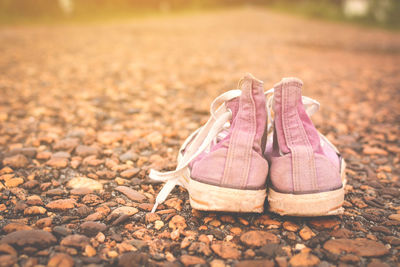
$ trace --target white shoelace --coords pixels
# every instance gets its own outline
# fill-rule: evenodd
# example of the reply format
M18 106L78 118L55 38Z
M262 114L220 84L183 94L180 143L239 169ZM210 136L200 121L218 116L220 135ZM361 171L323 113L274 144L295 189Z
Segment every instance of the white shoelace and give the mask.
M188 166L193 159L194 159L204 151L209 148L211 143L215 143L219 133L225 129L232 116L231 112L225 105L226 102L240 96L242 90L233 90L226 92L219 96L212 102L210 110L211 115L206 124L195 131L186 139L179 150L178 165L174 171L165 172L161 172L154 170L150 170L149 177L154 180L167 182L165 184L157 196L155 203L151 212L155 212L158 205L165 201L165 200L176 185L181 185L188 189L188 185L183 176L187 171Z
M159 181L166 182L158 194L151 212L155 212L159 204L163 203L176 185L181 185L188 189L189 187L187 182L184 177L185 173L188 173L188 167L191 161L203 152L210 148L211 144L217 143L217 139L223 139L222 132L230 126L229 122L232 116L231 111L227 108L225 103L241 95L241 90L237 89L228 91L220 95L212 103L210 109L211 116L204 126L200 127L189 136L184 142L179 150L177 166L175 170L166 172L161 172L151 169L149 175L151 179ZM267 99L266 105L268 118L268 133L273 125L273 120L271 112L273 105L273 96L274 88L267 90L264 94L266 95L271 94ZM305 106L307 114L310 116L316 112L319 108L319 103L313 99L303 96L302 101Z

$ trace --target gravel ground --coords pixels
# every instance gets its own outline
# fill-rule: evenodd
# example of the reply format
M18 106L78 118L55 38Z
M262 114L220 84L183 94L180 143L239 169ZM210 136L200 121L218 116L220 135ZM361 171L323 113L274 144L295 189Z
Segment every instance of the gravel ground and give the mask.
M272 13L261 9L240 9L178 16L153 18L103 24L2 27L0 31L0 238L0 266L112 266L247 266L400 266L400 169L399 115L400 110L400 33L310 20ZM214 97L227 90L235 88L238 80L246 71L265 81L266 90L283 77L296 76L304 81L304 94L321 101L322 109L312 118L320 131L325 134L339 147L348 163L345 209L343 216L320 218L302 218L282 217L266 212L262 215L210 213L191 210L185 190L177 187L155 215L148 212L161 185L148 180L147 174L150 167L162 170L174 169L178 147L188 134L207 120L209 105Z

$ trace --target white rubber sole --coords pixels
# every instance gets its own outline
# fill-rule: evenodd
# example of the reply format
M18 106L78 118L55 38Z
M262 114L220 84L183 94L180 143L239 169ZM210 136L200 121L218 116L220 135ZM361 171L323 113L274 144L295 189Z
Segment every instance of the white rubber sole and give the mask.
M199 182L191 179L189 175L185 175L184 178L186 183L184 186L188 189L191 207L198 210L211 211L239 212L248 213L262 213L264 210L264 203L266 199L266 189L258 190L244 190L221 187Z
M303 194L293 194L281 193L269 188L268 195L269 210L272 212L282 215L315 217L313 216L321 216L340 215L344 211L342 207L344 200L344 193L345 195L344 187L346 183L345 170L345 163L342 158L341 170L341 174L343 186L337 190L319 193Z

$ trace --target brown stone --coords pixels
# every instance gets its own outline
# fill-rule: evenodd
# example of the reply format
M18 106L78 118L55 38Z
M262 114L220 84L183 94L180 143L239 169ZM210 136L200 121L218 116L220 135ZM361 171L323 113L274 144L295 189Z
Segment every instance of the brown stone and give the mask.
M370 229L371 231L384 233L388 235L390 235L392 233L391 230L386 227L378 225L379 226L372 226Z
M204 235L206 234L201 234L198 238L199 241L205 243L205 244L209 244L211 241L209 237L210 236Z
M89 222L85 222L80 225L80 229L82 233L88 236L94 236L99 232L104 232L107 228L108 227L104 224L99 222L87 221Z
M192 236L187 236L189 237L185 237L182 241L180 245L180 248L183 249L187 248L192 243L194 239Z
M15 176L15 174L13 173L9 174L4 174L0 176L0 182L1 180L3 181L7 181Z
M399 221L400 221L400 214L390 214L388 218L392 220Z
M36 195L30 195L32 196L28 196L26 201L25 203L29 205L39 206L43 205L43 202L40 196Z
M221 226L221 221L214 219L215 220L211 220L208 224L214 227L218 227Z
M102 190L103 188L102 184L95 180L85 177L76 177L72 179L67 184L69 188L78 189L86 188L92 190L96 191L97 190Z
M114 258L118 257L119 254L117 254L119 253L113 250L109 250L108 252L107 250L107 254L108 258Z
M60 244L63 246L73 247L76 248L85 249L86 245L90 245L89 238L83 235L77 234L72 234L74 235L69 235L62 239Z
M86 157L83 161L82 164L86 166L98 166L104 163L104 160L102 159L97 159L96 156L90 156ZM96 174L95 176L97 176Z
M368 207L368 206L361 198L355 197L353 197L350 199L353 204L357 207L361 209Z
M156 230L160 230L163 226L164 228L164 222L160 220L158 220L154 222L154 227Z
M44 208L40 206L31 206L26 208L25 207L24 214L25 215L38 215L45 214L47 210Z
M38 220L35 225L39 228L44 229L42 228L48 227L52 225L52 218L48 217L47 218L43 218Z
M264 214L264 215L259 216L258 218L254 220L254 225L258 226L261 225L267 226L267 229L275 229L280 227L282 223L279 221L272 219L271 219L269 215ZM246 225L245 223L244 225Z
M73 158L70 163L70 166L75 169L79 167L81 164L81 159L75 158Z
M106 216L107 215L102 212L95 212L89 215L85 218L85 221L99 221L105 218Z
M199 257L195 256L186 255L182 255L180 258L180 260L184 266L190 266L200 264L206 264L206 261L203 259Z
M234 267L270 267L274 267L275 265L273 260L263 259L261 260L249 260L239 261L236 265L235 263Z
M39 184L39 182L35 180L31 180L26 182L21 186L24 188L29 190L34 188L38 186Z
M24 263L24 267L30 267L34 266L37 267L39 264L38 258L31 257L27 259ZM48 250L42 250L37 253L37 256L48 256Z
M57 240L52 234L46 231L40 230L22 230L14 232L8 234L1 239L0 243L5 243L13 246L20 247L27 247L25 246L40 248L40 249L49 247L51 245L55 244Z
M49 182L44 182L46 183L41 183L40 188L42 191L46 191L51 185L51 183Z
M186 221L185 218L179 215L175 215L169 222L169 228L173 229L174 230L178 229L183 230L187 227Z
M304 227L300 230L299 234L302 239L307 241L308 240L315 236L315 233L307 226Z
M72 189L70 192L71 195L82 196L89 194L92 194L94 191L92 189L86 188L78 188L76 189Z
M108 132L102 132L98 133L97 138L97 139L101 144L108 145L117 142L121 140L123 136L123 134L119 132L110 132L106 131Z
M298 254L297 254L290 259L289 264L294 267L313 266L315 266L319 264L320 262L319 258L314 255L307 252L302 252Z
M242 233L242 229L238 227L232 227L230 230L230 232L234 235L240 235Z
M154 205L155 204L149 203L140 203L137 207L142 210L150 212L152 209ZM159 205L157 208L158 211L158 213L161 207Z
M118 244L117 245L117 246L119 253L123 253L131 251L136 251L136 249L133 245L128 242L124 241L125 242L122 242Z
M381 261L382 260L376 259L372 259L370 263L366 266L369 267L390 267L390 265Z
M128 178L128 179L133 177L139 173L140 171L140 169L138 168L130 168L132 169L128 169L120 173L120 176L124 178Z
M46 206L46 208L53 210L58 210L62 211L71 209L75 207L76 205L76 200L74 199L60 199L48 203Z
M276 258L275 256L275 260L276 262L278 267L288 267L288 262L287 257L283 256L277 256Z
M275 235L271 233L263 231L250 231L241 235L240 239L242 243L252 247L260 247L266 244L271 243L279 243L279 238Z
M7 186L9 188L17 187L18 186L22 184L23 184L24 180L22 178L18 177L16 178L12 178L8 180L5 182L5 186Z
M11 155L19 154L23 154L25 156L29 158L31 158L35 157L36 153L37 153L37 149L34 147L24 147L22 148L16 148L12 149L9 153Z
M83 203L90 206L95 206L103 202L103 201L100 197L95 194L87 194L89 195L85 195L82 199L82 203Z
M122 215L120 214L125 214L129 216L136 214L138 211L139 210L133 207L126 206L122 206L117 208L112 211L112 214L117 214Z
M161 144L163 140L163 136L160 132L156 131L154 131L146 136L145 138L149 141L153 148L154 150L156 147L156 146Z
M17 260L18 260L16 256L12 255L0 255L0 265L1 267L5 267L14 266L16 263L17 265Z
M115 190L120 192L128 197L130 200L138 202L142 202L147 199L144 195L133 189L126 186L119 186L115 188Z
M3 244L0 244L0 255L3 254L8 254L14 256L18 256L18 254L16 250L11 246L5 243L1 243Z
M51 152L47 151L41 151L43 152L38 152L36 156L37 159L42 160L47 160L51 158L52 154Z
M88 257L92 257L96 255L97 253L96 249L94 249L91 245L87 245L85 248L85 252Z
M241 254L240 250L237 249L232 243L226 242L219 242L211 245L211 248L214 252L215 253L222 258L227 259L236 259L240 258Z
M77 207L77 210L76 210L79 216L81 217L85 217L89 215L92 211L89 207L85 205L81 205L78 209Z
M366 146L365 148L364 146L363 152L364 154L369 155L381 155L385 156L389 153L383 149L376 147Z
M398 238L394 236L386 236L382 238L383 240L392 245L399 246L400 244L400 238Z
M101 171L97 171L96 174L99 178L106 179L114 179L116 176L116 172L108 170L99 170Z
M356 263L360 261L360 258L357 256L353 254L346 254L348 255L344 255L340 257L340 261L348 263Z
M51 257L47 265L49 267L72 267L74 266L74 262L73 258L69 255L64 253L58 253Z
M145 218L146 223L151 223L155 221L160 220L160 216L158 214L154 213L146 213Z
M148 255L144 253L136 252L128 252L119 256L118 262L118 266L123 267L131 267L136 265L137 266L146 266L149 259Z
M386 255L389 251L382 243L375 241L367 239L358 239L354 240L350 239L337 239L335 240L330 240L325 243L323 247L330 252L336 254L341 254L341 252L353 253L359 256L374 257Z
M171 198L167 200L164 203L167 207L177 209L175 210L180 211L182 210L182 206L183 202L181 199L175 198Z
M210 267L226 267L226 266L223 260L217 259L215 259L210 262Z
M69 151L74 149L79 143L79 139L75 138L68 138L60 140L53 145L53 149L56 150L64 150Z
M8 166L14 168L22 168L26 166L29 163L27 158L23 155L22 154L18 154L13 156L4 158L3 161L3 165Z
M336 238L349 238L353 236L354 234L353 232L345 228L339 228L341 229L333 230L330 234L330 235Z
M0 170L0 175L9 174L13 173L14 172L13 169L9 168L11 167L6 166L1 169Z
M122 162L131 161L137 161L139 157L134 151L130 150L119 156L119 158ZM117 165L116 163L114 166ZM113 164L112 162L111 164Z
M189 248L187 249L191 252L203 254L203 255L208 256L212 253L208 244L201 242L192 242Z
M309 222L310 225L314 228L318 230L332 229L340 225L340 221L339 221L336 219L331 219L324 218L320 219L314 219Z
M118 185L124 185L129 184L129 180L118 177L114 180L117 184Z
M80 145L76 147L75 152L78 156L85 157L92 155L96 155L96 156L100 153L100 149L98 147L92 146Z
M227 223L234 224L236 221L234 217L230 215L222 215L221 217L220 215L220 220L225 223Z
M54 168L64 168L68 166L68 159L63 157L52 157L51 159L46 162L46 166L47 165Z
M4 226L2 229L5 233L9 233L22 230L30 230L33 228L29 226L24 224L19 223L15 223L13 222Z
M283 224L283 228L288 231L295 232L297 232L299 230L299 226L298 225L294 223L289 221L285 221Z
M66 191L60 188L56 188L54 189L50 189L46 192L46 196L51 197L62 196L66 194Z

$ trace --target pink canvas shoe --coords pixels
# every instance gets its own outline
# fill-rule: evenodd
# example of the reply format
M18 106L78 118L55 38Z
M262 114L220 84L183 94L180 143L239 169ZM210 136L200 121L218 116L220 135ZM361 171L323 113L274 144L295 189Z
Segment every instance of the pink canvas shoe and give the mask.
M180 149L178 156L178 164L176 170L162 173L152 170L149 175L152 179L166 182L156 199L152 212L156 210L158 204L162 203L176 185L184 186L189 192L190 203L193 208L201 210L206 210L236 212L263 212L266 195L266 180L268 172L268 163L263 156L265 145L266 126L267 118L265 97L263 91L263 83L248 74L241 80L240 85L241 90L228 91L215 99L211 106L211 116L207 123L189 136Z
M271 117L270 112L271 105L274 113L273 132L269 137L265 154L270 164L268 199L270 211L283 215L300 216L320 216L341 214L343 211L342 206L344 199L344 174L345 164L336 148L321 134L315 128L309 116L317 110L319 106L318 102L301 96L302 81L295 78L285 78L273 87L274 95L267 100L268 117Z

